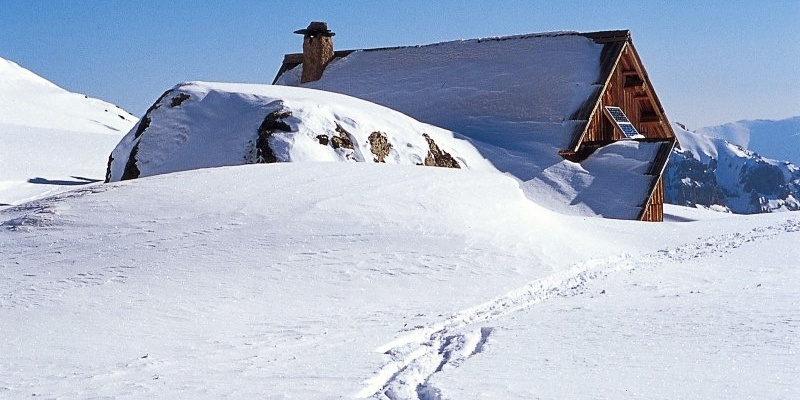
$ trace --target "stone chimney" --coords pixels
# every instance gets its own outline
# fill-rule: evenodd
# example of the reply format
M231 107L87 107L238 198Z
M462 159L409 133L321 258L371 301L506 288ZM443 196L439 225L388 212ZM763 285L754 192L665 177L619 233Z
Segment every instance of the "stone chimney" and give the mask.
M310 23L306 29L297 30L293 33L304 35L303 50L303 67L301 79L301 83L315 81L320 79L328 62L332 59L334 55L332 38L335 34L328 29L326 22L320 22L316 21Z

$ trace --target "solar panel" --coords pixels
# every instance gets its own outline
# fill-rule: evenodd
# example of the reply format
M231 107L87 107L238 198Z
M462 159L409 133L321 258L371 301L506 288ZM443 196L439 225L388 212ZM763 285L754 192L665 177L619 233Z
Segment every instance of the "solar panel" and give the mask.
M629 123L631 122L629 120L622 110L618 107L607 107L612 117L616 122Z
M605 106L605 110L607 114L613 121L622 133L627 139L639 138L643 137L636 129L632 124L623 111L620 107L612 106Z

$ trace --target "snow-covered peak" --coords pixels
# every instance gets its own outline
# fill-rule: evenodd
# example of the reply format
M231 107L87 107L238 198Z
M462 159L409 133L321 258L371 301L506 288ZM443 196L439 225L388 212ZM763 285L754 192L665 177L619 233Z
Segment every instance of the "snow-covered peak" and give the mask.
M779 120L745 120L728 123L723 125L701 128L695 131L699 134L714 138L720 139L756 152L763 156L777 159L790 161L795 164L800 164L800 116Z
M0 124L80 132L107 133L121 133L127 131L137 119L119 107L104 101L80 94L67 91L11 61L0 58Z
M43 89L54 90L60 89L58 86L13 62L2 58L0 58L0 84L5 89L13 88L17 85L27 85L30 87L39 86Z

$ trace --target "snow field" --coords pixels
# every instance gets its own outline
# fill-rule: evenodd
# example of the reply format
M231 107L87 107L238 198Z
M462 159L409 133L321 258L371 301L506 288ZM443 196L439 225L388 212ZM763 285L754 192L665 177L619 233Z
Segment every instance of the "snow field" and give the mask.
M789 373L796 367L797 296L792 289L800 278L789 260L796 259L799 220L771 215L656 224L560 216L527 201L515 180L492 173L394 165L331 163L290 163L199 170L89 187L0 211L0 257L0 320L25 322L2 325L0 389L9 397L219 398L224 397L311 398L575 398L692 397L753 394L755 387L779 399L797 379ZM759 367L749 384L740 373L727 373L726 359Z

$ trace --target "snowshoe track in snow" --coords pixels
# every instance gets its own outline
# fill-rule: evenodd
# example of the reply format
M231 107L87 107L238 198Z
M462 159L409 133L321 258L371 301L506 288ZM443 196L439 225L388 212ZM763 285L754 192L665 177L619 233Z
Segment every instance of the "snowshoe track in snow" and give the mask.
M629 271L639 268L653 268L671 261L681 261L718 255L749 242L765 241L776 235L787 232L800 232L800 220L788 219L782 224L756 228L744 233L735 233L705 238L680 246L662 250L636 257L626 254L605 259L591 260L581 263L566 271L541 278L491 301L463 311L440 322L416 328L378 349L391 358L372 378L365 381L365 387L355 396L359 398L375 397L379 399L402 400L437 400L442 398L440 390L429 384L431 376L448 368L457 368L470 358L481 353L490 341L494 328L487 326L491 321L514 312L526 309L538 303L554 297L570 297L584 294L587 282L604 278L618 271Z

